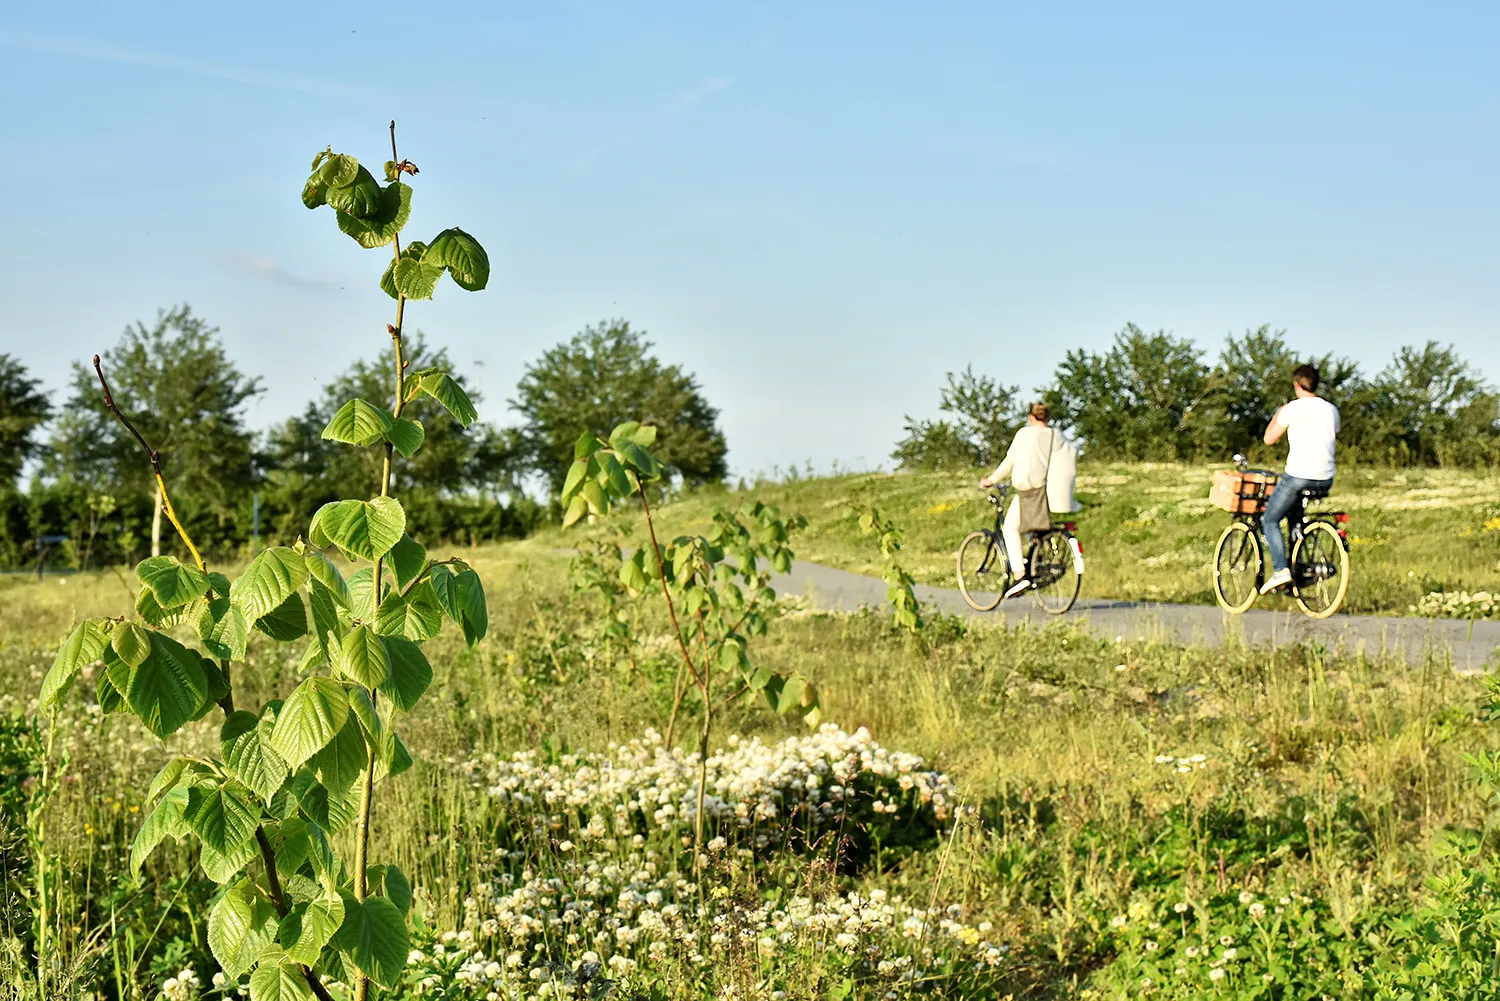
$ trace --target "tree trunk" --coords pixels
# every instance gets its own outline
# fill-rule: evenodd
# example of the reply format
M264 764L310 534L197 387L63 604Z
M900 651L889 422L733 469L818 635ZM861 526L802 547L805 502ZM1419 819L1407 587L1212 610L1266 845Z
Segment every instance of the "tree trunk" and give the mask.
M151 555L155 557L161 555L160 544L163 501L160 485L156 485L154 493L154 504L151 533Z

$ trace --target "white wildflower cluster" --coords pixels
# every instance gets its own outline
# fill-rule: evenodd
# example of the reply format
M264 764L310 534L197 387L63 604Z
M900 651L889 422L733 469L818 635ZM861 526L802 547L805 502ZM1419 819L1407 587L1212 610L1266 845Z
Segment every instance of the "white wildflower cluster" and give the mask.
M1003 966L1010 952L989 923L965 924L961 906L928 910L877 890L762 902L754 892L739 896L722 884L707 893L677 871L665 868L657 851L647 848L614 855L604 852L563 861L551 876L525 870L518 879L503 873L465 900L465 931L448 931L411 955L420 997L495 999L593 997L605 978L628 985L691 971L707 985L717 982L725 962L737 956L760 966L770 959L812 956L868 983L892 987L938 972L984 976Z
M807 835L855 822L880 827L925 816L934 828L953 814L956 792L946 775L927 768L919 755L885 749L863 728L849 734L834 724L824 724L815 734L771 744L731 737L728 747L708 757L704 805L706 818L726 831L736 828L752 831L757 845L774 844L795 830ZM545 811L553 828L567 827L570 817L579 819L581 837L629 836L642 818L648 829L670 833L693 827L697 810L698 754L667 747L656 732L648 729L644 737L601 753L567 754L556 764L545 764L530 750L503 759L490 755L460 767L509 806Z
M1500 594L1484 591L1476 592L1459 591L1455 592L1430 592L1408 609L1413 613L1428 618L1483 619L1500 616Z
M168 1001L195 1001L201 986L201 982L195 972L190 968L184 968L173 977L166 980L162 986L162 997Z
M1201 753L1183 757L1177 757L1167 754L1157 755L1154 760L1157 765L1169 766L1178 773L1186 774L1196 770L1207 768L1208 758Z

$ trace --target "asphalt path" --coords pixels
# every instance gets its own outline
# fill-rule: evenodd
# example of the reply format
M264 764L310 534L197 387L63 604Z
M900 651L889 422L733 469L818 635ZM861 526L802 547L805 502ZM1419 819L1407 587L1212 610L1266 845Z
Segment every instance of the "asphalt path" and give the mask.
M1295 610L1253 609L1240 615L1228 615L1216 606L1137 602L1082 597L1065 616L1047 616L1026 593L1003 602L992 612L976 612L965 603L957 589L919 585L914 589L919 601L947 613L989 617L1008 626L1077 623L1101 635L1218 645L1228 640L1272 646L1318 641L1347 653L1400 653L1415 663L1428 655L1450 659L1454 671L1477 674L1494 665L1500 642L1500 622L1338 614L1322 620L1312 619ZM853 610L886 604L887 585L882 579L797 560L789 574L776 574L771 583L780 596L804 596L819 610ZM1286 598L1261 599L1283 605Z

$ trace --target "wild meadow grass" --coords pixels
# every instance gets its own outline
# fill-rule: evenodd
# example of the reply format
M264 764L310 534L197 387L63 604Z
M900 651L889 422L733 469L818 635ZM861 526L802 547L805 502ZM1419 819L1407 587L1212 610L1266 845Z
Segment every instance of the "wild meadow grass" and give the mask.
M1493 472L1439 469L1410 470L1355 467L1339 471L1332 496L1314 507L1350 513L1352 576L1345 607L1347 611L1406 615L1431 592L1500 592L1500 476ZM1212 604L1211 564L1214 544L1231 517L1207 502L1212 466L1148 463L1114 464L1085 461L1080 466L1076 495L1084 508L1075 515L1087 562L1083 596ZM878 573L879 559L848 510L876 506L904 530L903 564L920 583L953 587L957 546L970 531L993 524L993 510L975 485L984 471L932 473L864 473L756 484L751 492L759 499L805 515L810 523L797 548L799 557L864 573ZM715 507L734 500L710 490L664 507L660 516L671 529L700 531ZM1292 607L1289 598L1265 598L1258 607ZM1425 609L1444 614L1442 603L1429 601Z
M1487 833L1493 803L1471 759L1497 750L1484 679L1456 676L1440 657L1414 664L1310 645L1269 650L1110 641L1062 625L1036 632L936 616L918 640L894 630L882 613L826 614L791 606L752 647L752 659L815 680L830 729L820 733L750 706L733 705L718 725L709 790L712 840L692 845L692 744L663 746L678 664L658 608L640 611L633 658L602 641L590 598L571 595L557 538L473 553L490 595L491 633L475 650L441 638L428 646L436 679L417 713L396 722L419 764L384 788L374 820L375 854L399 863L415 885L417 936L403 996L444 998L617 997L663 998L1488 997L1496 993ZM34 718L40 678L72 614L124 614L133 596L113 573L10 584L0 595L1 880L0 984L33 997L37 951L50 997L148 998L211 995L216 972L202 924L217 890L179 847L157 852L136 882L124 865L147 785L168 750L124 717L100 714L88 676L54 720ZM257 637L239 679L248 700L286 693L296 677L296 659ZM212 716L169 739L173 751L212 745L219 724ZM843 529L816 521L799 549L813 558Z

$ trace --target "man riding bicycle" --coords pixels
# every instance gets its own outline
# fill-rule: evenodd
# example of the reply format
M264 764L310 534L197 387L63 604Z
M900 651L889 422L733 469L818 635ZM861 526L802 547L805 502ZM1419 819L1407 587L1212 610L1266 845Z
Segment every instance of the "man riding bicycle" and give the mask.
M1320 379L1317 368L1303 363L1292 372L1295 398L1278 410L1265 431L1264 440L1267 445L1275 445L1285 433L1288 437L1289 449L1286 467L1265 507L1261 521L1273 572L1260 589L1263 594L1288 585L1292 581L1286 545L1280 524L1304 502L1303 491L1311 491L1313 496L1325 496L1331 488L1335 471L1335 438L1341 424L1337 407L1317 395Z
M1076 475L1076 464L1070 443L1048 426L1049 410L1045 403L1037 402L1029 407L1026 426L1017 431L1003 460L991 475L980 480L980 488L986 489L1009 478L1015 491L1005 515L1002 532L1007 556L1016 582L1004 593L1006 598L1022 593L1033 585L1027 575L1026 556L1020 534L1021 512L1020 493L1043 488L1048 496L1048 507L1052 510L1072 510L1073 479Z

